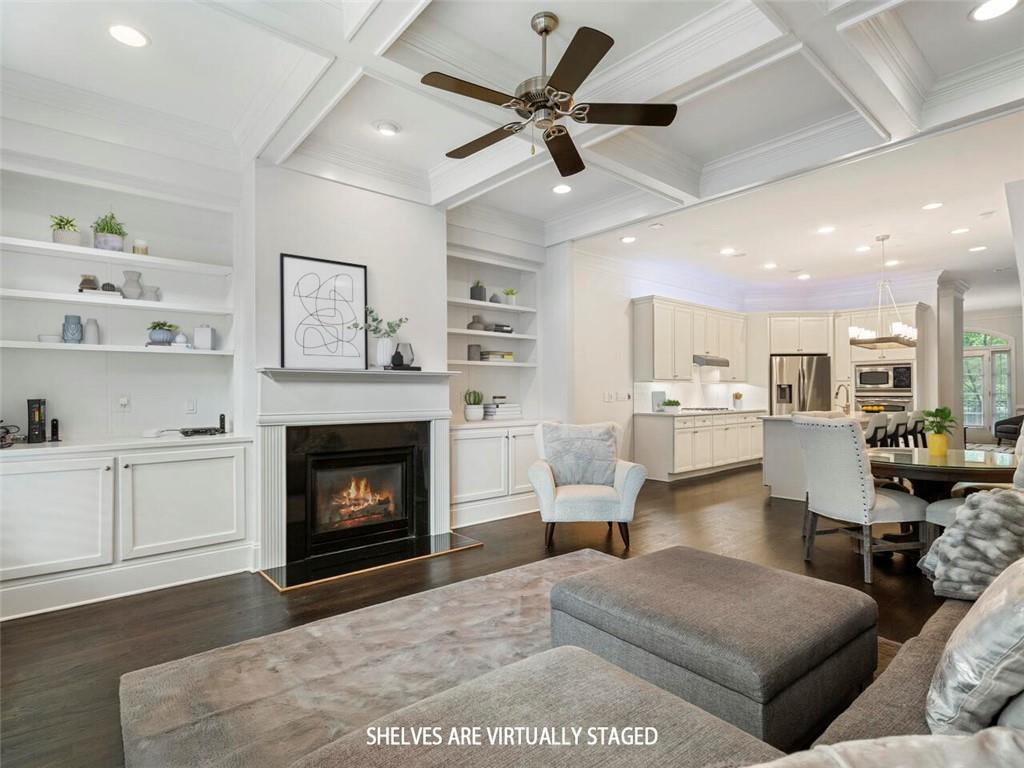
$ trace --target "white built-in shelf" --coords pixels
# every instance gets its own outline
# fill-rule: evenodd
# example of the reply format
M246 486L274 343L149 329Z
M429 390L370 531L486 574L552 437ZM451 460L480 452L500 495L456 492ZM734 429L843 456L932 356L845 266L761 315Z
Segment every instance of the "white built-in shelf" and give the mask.
M110 306L128 309L151 309L160 311L229 316L233 313L231 309L222 305L205 305L159 301L131 300L123 298L119 293L94 291L78 293L59 293L20 289L0 288L0 298L40 302L63 303Z
M263 367L257 369L259 373L276 380L286 380L303 379L310 380L318 378L340 381L367 380L373 381L423 379L441 379L461 375L456 371L395 371L382 369L348 370L296 369L273 367Z
M495 419L489 420L485 419L477 422L454 422L449 426L453 430L467 430L482 429L500 427L523 427L534 426L539 423L540 419Z
M448 362L449 366L455 366L459 367L466 366L496 367L517 368L533 368L537 367L537 363L522 362L477 361L461 360L449 359Z
M65 438L58 442L29 443L25 442L18 442L0 452L0 460L51 456L55 454L70 453L102 452L107 453L129 450L187 447L251 443L253 438L238 434L198 435L186 438L178 433L167 433L158 437L134 437L130 436L103 438Z
M468 336L498 338L510 339L527 340L535 341L538 338L534 335L517 333L509 333L481 330L461 329L449 328L447 332L449 336Z
M164 270L221 276L228 276L232 274L232 266L114 251L6 236L1 236L0 241L0 251L43 255L61 258L95 261L104 263Z
M166 346L123 345L103 344L94 345L90 344L75 344L6 340L0 340L0 349L17 349L71 352L131 353L164 354L198 356L230 356L234 353L230 350L200 350Z
M537 309L529 307L516 305L511 305L486 301L481 301L459 298L448 298L448 304L455 306L463 306L482 310L501 311L511 313L536 313Z

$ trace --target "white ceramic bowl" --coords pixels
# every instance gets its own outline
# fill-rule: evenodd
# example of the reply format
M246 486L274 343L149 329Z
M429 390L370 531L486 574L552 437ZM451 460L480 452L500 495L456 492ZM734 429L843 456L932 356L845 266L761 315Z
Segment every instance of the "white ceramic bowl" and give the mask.
M51 335L41 334L37 337L39 342L46 343L62 343L62 335Z

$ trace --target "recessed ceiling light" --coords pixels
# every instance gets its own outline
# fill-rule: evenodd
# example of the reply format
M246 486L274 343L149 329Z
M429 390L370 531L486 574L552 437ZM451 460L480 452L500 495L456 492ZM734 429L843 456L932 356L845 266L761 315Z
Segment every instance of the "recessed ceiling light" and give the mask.
M987 0L974 8L969 14L969 19L976 21L986 21L994 19L1005 14L1017 6L1019 0Z
M736 249L732 247L725 247L720 250L720 254L726 256L731 256L737 253Z
M857 247L856 246L855 251L859 253L869 252L872 248L868 245L861 245Z
M637 241L637 236L627 235L629 236L624 236L620 238L620 241L625 244L631 244Z
M969 248L969 252L979 252L987 250L987 246L981 245L983 246L977 246Z
M886 267L893 267L898 266L901 262L896 259L891 259L884 262Z
M922 206L922 210L927 210L925 211L934 210L943 207L943 202L935 202L930 202Z
M572 187L567 184L559 184L551 188L552 192L559 195L566 194L572 191Z
M109 26L109 33L114 39L123 44L130 47L145 47L149 42L148 37L137 29L126 25L118 25Z
M777 268L777 264L774 262L767 262L763 264L763 268L766 270L773 270Z
M949 232L954 235L964 234L970 231L970 229L965 227L962 227L954 229Z
M812 276L808 273L802 273L797 276L798 281L799 280L809 280Z
M836 228L832 225L823 225L817 229L817 233L824 235L830 234L834 232Z
M396 123L389 121L378 121L374 126L377 132L382 135L388 137L392 137L396 135L401 131L401 127Z
M663 228L665 226L661 223L653 223L649 225L649 228L653 230L659 230Z

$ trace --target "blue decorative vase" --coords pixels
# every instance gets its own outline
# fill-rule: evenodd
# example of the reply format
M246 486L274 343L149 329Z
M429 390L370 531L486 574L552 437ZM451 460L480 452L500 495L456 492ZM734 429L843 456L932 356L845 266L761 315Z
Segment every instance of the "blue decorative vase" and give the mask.
M155 329L149 331L149 339L152 344L161 345L169 345L173 342L175 335L174 331L163 329Z
M81 321L81 317L77 315L65 315L64 322L62 326L62 337L63 343L74 344L81 344L83 335L83 327Z

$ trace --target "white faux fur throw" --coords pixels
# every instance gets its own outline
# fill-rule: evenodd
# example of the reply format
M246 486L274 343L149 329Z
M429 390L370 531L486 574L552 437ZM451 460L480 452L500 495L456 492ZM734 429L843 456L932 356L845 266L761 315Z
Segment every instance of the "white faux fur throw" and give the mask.
M919 568L932 580L935 594L944 597L967 600L976 600L985 589L1008 565L1024 556L1024 491L1007 489L976 492L967 497L964 504L958 508L955 520L933 544L928 553L919 563Z

